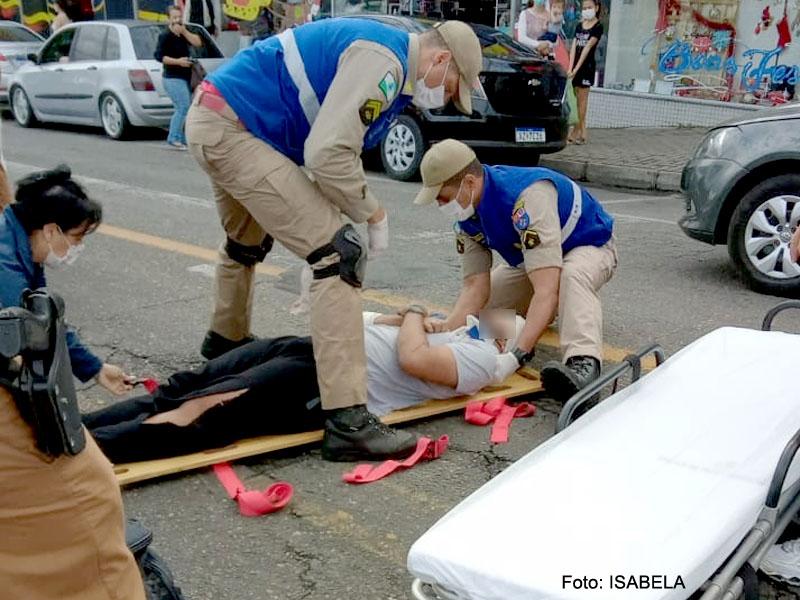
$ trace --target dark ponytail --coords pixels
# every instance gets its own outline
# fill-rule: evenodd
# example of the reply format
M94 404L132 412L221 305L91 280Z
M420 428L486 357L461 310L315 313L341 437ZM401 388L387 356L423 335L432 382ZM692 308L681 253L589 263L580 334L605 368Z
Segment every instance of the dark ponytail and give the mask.
M64 232L82 225L87 225L86 233L93 231L102 222L102 208L99 203L89 198L81 186L71 178L71 170L65 165L60 165L54 169L31 174L17 182L16 201L10 207L28 234L50 223L56 223Z

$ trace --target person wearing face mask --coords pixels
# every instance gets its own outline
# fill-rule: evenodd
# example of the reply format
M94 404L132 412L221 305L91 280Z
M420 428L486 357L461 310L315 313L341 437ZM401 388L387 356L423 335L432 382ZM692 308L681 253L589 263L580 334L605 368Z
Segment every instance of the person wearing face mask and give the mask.
M548 0L530 0L528 8L522 11L519 16L516 27L517 35L517 40L524 45L534 50L538 51L540 44L539 40L548 30L548 24L550 20L549 5Z
M462 257L463 287L454 308L445 322L428 320L428 330L451 330L464 324L466 315L476 313L483 308L510 308L527 317L525 326L515 345L504 357L509 372L533 358L535 345L558 312L560 341L563 362L548 362L541 371L543 385L553 398L563 402L599 375L602 356L602 309L598 291L612 276L618 263L613 234L613 219L590 193L562 174L548 169L481 165L472 150L461 142L449 139L432 146L421 162L423 188L415 200L416 204L438 203L440 209L455 222L457 251ZM505 262L492 269L493 249Z
M600 7L599 0L583 0L582 5L581 21L576 28L575 36L570 53L570 68L568 72L568 78L572 80L572 84L575 90L578 106L579 122L568 137L568 142L578 144L585 144L587 140L586 117L588 110L589 90L594 83L596 68L595 54L597 45L602 37L604 32L603 24L598 19Z
M414 35L374 21L339 18L309 23L258 42L241 52L206 79L195 96L187 121L188 149L210 177L226 236L216 274L216 300L210 328L200 352L211 359L250 340L254 266L264 258L275 239L311 266L313 273L311 289L311 329L322 405L326 415L323 459L346 460L400 457L414 452L416 441L412 435L385 427L366 409L366 375L360 294L368 251L374 255L388 248L388 217L368 187L360 157L363 149L378 145L395 117L412 102L422 108L442 107L452 99L459 110L471 115L471 94L482 66L482 51L474 31L464 23L449 21ZM351 224L343 224L342 213L357 224L367 221L368 249Z
M17 183L16 202L6 207L0 214L0 305L4 307L18 306L23 290L46 287L45 269L61 270L73 265L84 248L84 238L96 229L102 218L102 209L98 203L87 197L83 189L72 179L70 169L63 165L52 170L32 174ZM100 385L115 394L123 394L132 389L132 378L116 365L104 363L83 344L74 330L67 330L67 342L74 375L83 383L95 378Z

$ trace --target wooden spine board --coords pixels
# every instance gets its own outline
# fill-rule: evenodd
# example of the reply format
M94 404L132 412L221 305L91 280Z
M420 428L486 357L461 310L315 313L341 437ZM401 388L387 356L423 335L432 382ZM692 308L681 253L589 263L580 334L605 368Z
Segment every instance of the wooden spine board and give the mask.
M225 447L175 457L114 465L114 471L119 485L123 486L147 480L248 457L306 445L321 441L323 436L322 430L301 433L265 436L242 440ZM424 403L407 409L396 411L382 418L383 422L390 425L410 422L456 411L464 408L467 403L474 401L485 401L498 396L512 398L539 392L542 388L538 378L538 374L530 370L524 369L507 379L502 385L485 388L477 394L467 397L461 397L445 400L430 400Z

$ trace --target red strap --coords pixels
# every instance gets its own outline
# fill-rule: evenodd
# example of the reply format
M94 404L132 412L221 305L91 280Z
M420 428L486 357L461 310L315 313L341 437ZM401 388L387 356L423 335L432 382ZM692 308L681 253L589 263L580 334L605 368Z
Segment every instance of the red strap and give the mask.
M236 501L243 516L259 516L278 511L286 506L292 498L294 488L287 482L277 482L263 491L247 490L229 463L220 463L213 466L214 472L230 498Z
M157 380L153 378L148 378L141 381L142 384L149 394L153 394L157 388L158 388L159 384Z
M443 435L435 441L425 437L419 439L414 453L403 461L388 460L378 465L364 464L356 466L352 471L344 473L342 477L345 482L353 484L370 483L383 478L398 470L412 467L421 461L433 460L440 457L446 450L449 442L448 435Z
M508 405L506 397L498 397L485 402L476 401L468 404L465 411L465 420L469 423L480 426L484 426L494 422L489 440L496 444L508 442L510 426L512 419L530 417L535 413L535 405L528 402L522 402L516 405Z

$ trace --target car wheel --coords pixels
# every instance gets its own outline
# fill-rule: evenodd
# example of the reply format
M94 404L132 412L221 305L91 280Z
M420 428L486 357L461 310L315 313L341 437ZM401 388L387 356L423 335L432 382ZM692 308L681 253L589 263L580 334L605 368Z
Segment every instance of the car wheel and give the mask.
M13 116L19 125L23 127L32 127L36 125L37 121L33 109L25 92L21 87L17 86L11 90L11 108Z
M743 197L729 224L728 245L730 256L750 288L758 292L782 296L800 296L800 265L791 261L789 253L789 243L794 232L800 225L800 174L787 174L765 179Z
M385 171L391 178L402 181L406 181L416 178L425 148L424 139L420 127L414 119L406 115L401 115L391 126L381 144L381 158Z
M123 105L115 95L109 93L102 96L100 102L100 112L102 124L106 134L111 138L117 140L125 139L130 131L130 125Z

